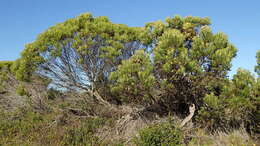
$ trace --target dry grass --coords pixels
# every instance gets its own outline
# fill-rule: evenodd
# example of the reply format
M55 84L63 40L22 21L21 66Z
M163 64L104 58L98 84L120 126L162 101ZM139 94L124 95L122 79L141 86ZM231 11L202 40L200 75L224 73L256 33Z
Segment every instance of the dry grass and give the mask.
M254 146L258 145L257 143L253 141L245 130L246 129L241 129L232 131L227 133L219 131L212 134L207 134L203 129L199 129L195 134L196 135L192 136L193 138L189 144L189 146Z

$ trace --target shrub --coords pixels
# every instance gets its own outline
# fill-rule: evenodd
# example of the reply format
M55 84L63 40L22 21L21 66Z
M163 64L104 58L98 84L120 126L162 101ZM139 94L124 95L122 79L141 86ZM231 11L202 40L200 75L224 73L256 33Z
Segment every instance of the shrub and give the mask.
M242 127L246 127L250 131L255 131L257 128L257 108L259 105L260 96L259 98L259 80L256 80L254 76L250 72L245 70L239 69L237 73L234 76L232 80L223 86L219 95L214 94L216 93L207 94L204 98L204 106L199 110L197 118L197 122L201 124L203 127L207 127L210 130L215 130L218 128L225 129Z
M0 71L6 70L7 71L11 71L11 66L12 66L14 62L12 61L0 61Z
M16 93L21 96L28 95L28 94L26 90L24 85L23 84L19 84L16 89Z
M222 99L219 99L219 97L214 95L212 92L211 94L207 94L204 98L204 102L205 106L204 106L198 111L198 115L196 118L196 122L202 126L207 128L210 132L211 131L221 128L221 129L225 129L230 126L228 124L228 118L226 114L225 116L225 104Z
M175 125L171 122L165 122L163 123L155 124L148 127L140 130L139 133L139 137L138 137L133 141L139 146L158 146L165 145L163 146L170 145L175 145L173 146L182 145L183 143L183 135L180 129L174 126Z
M63 145L65 145L72 146L70 145L77 146L93 145L97 145L99 141L98 142L98 137L94 136L94 134L98 128L105 124L105 120L101 118L95 118L93 119L89 119L87 120L79 126L77 127L73 127L66 130L66 132L62 141Z
M203 102L202 98L207 94L211 92L208 88L209 85L225 78L227 73L231 67L231 60L236 56L236 48L229 41L227 36L222 33L213 33L210 27L210 20L207 18L192 17L192 16L185 17L175 16L175 17L166 19L165 23L159 21L147 24L146 29L152 37L151 43L153 47L152 54L155 69L154 72L157 80L162 88L159 90L163 91L162 100L169 108L179 112L186 110L182 108L178 109L179 105L184 105L195 104L197 109L201 106Z
M154 100L151 92L155 83L155 78L152 73L153 68L148 54L143 50L139 50L135 52L135 53L130 59L126 60L125 59L115 72L112 72L110 76L110 80L115 82L111 85L112 94L113 93L123 101L130 102L141 103L144 101L150 102Z
M221 145L226 146L252 146L255 144L251 138L249 136L244 129L242 129L231 131L226 133L226 132L217 131L212 134L210 134L205 131L201 129L200 128L197 132L192 135L195 135L193 139L188 143L188 146L217 146Z
M5 83L8 79L8 74L10 74L11 68L11 67L13 63L12 61L0 61L0 93L4 91L5 87Z
M1 114L0 119L0 145L3 144L7 144L9 143L11 145L20 143L21 139L26 139L22 142L25 143L31 141L31 140L36 138L34 132L38 131L38 130L41 126L41 124L44 120L40 114L33 112L32 112L27 109L20 109L16 112L11 114L7 113Z

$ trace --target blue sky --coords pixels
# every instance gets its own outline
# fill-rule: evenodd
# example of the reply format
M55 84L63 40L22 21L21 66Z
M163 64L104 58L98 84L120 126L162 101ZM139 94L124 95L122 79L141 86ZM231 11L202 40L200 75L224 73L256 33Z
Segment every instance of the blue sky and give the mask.
M260 0L220 0L216 1L206 0L198 0L194 1L190 0L0 0L0 60L14 60L18 58L26 43L34 41L38 34L42 32L51 26L85 12L89 12L96 16L107 16L115 23L119 23L126 24L130 26L144 26L145 23L158 20L163 20L168 16L172 16L177 15L186 16L190 15L203 17L207 16L211 18L213 31L215 32L221 31L228 35L230 40L239 50L237 56L233 61L233 66L230 74L234 74L239 66L240 67L253 71L254 65L256 64L255 55L257 50L260 50Z

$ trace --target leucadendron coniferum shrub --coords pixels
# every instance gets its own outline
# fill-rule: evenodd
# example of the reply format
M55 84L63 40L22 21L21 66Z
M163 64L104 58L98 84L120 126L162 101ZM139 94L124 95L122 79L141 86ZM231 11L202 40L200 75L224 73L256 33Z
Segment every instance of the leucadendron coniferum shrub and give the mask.
M259 114L258 110L260 101L259 93L259 77L257 80L249 71L242 69L238 69L237 73L234 75L232 80L228 82L224 87L223 85L222 91L219 96L214 93L208 94L204 97L204 106L200 109L198 113L198 117L197 121L203 126L211 130L222 129L226 130L230 130L230 128L238 128L242 127L246 128L249 132L256 132L259 127Z
M24 50L21 55L21 58L17 60L13 68L17 78L23 81L30 81L32 76L36 74L43 77L48 78L53 82L50 83L58 88L61 88L69 90L96 90L103 87L107 84L110 72L114 71L121 62L122 60L127 59L133 55L134 51L140 49L144 45L138 40L140 29L131 27L121 24L114 24L106 17L94 17L90 14L86 13L51 27L39 35L35 41L26 45Z
M20 58L12 65L12 69L18 79L24 81L29 81L35 75L41 76L50 80L50 84L61 89L78 91L83 90L92 92L97 91L107 93L111 92L112 98L118 99L129 102L149 100L153 102L159 101L170 110L178 111L185 110L179 107L187 107L192 103L199 107L203 104L202 97L216 89L210 85L215 82L225 78L231 66L231 60L236 56L236 48L229 41L227 36L222 33L213 33L210 28L211 23L209 18L192 17L193 16L184 17L176 16L172 18L167 18L165 22L161 21L152 22L145 25L145 27L129 27L125 25L112 23L107 17L94 17L90 14L86 13L51 27L44 32L40 34L34 42L27 44ZM134 60L139 57L143 59ZM143 55L139 50L143 50Z
M172 18L167 18L165 22L160 21L149 23L145 26L149 40L151 41L147 41L151 49L151 55L153 60L154 70L153 72L157 82L160 83L160 88L162 100L170 109L172 109L181 111L186 110L178 106L181 105L187 105L194 104L198 107L202 106L204 96L215 90L214 83L225 79L231 67L231 61L236 55L237 49L229 41L227 36L223 33L212 33L210 26L210 21L208 18L192 17L193 16L184 17L176 16Z
M119 65L117 70L116 71L111 73L110 78L113 82L111 86L112 93L118 97L123 101L128 102L142 103L142 101L150 102L154 102L155 100L152 94L153 91L152 91L155 84L155 78L153 75L152 70L153 72L153 68L149 55L143 50L137 50L134 55L127 60L124 60L121 65Z

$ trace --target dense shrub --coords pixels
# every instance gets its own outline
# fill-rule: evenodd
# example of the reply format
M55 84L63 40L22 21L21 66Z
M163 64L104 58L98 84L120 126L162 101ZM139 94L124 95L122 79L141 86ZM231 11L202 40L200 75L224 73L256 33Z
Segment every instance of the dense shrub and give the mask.
M19 109L17 112L13 113L2 113L0 117L0 145L3 144L16 144L20 143L21 139L26 137L25 141L23 141L24 143L30 141L29 137L31 138L35 138L33 134L35 132L41 127L41 123L43 123L43 119L41 115L37 113L30 111L27 109Z
M170 122L165 122L163 123L155 124L148 127L140 130L139 135L135 140L135 143L139 146L166 146L168 145L173 146L182 145L183 143L183 136L182 132L179 128L175 127L174 123Z
M103 104L110 105L103 99L120 103L137 103L145 106L153 104L156 109L166 112L174 112L183 116L188 114L189 105L195 105L196 124L213 131L218 129L227 130L244 126L248 131L259 133L260 79L255 77L248 71L240 69L231 80L226 76L231 67L231 61L236 55L237 50L224 33L213 33L210 27L210 19L189 16L185 17L176 16L172 18L167 18L165 22L159 21L149 23L144 27L130 27L120 24L115 24L105 17L94 17L90 14L84 14L51 27L37 37L36 41L26 45L21 57L14 62L0 62L0 93L9 74L13 73L20 84L16 89L16 93L22 96L27 95L34 107L46 110L43 96L38 95L38 90L29 93L22 83L34 81L47 87L53 87L68 93L72 91L90 96L85 97L95 97L95 104L99 101ZM162 123L153 125L140 131L140 136L137 140L137 145L182 145L182 132L171 123ZM89 123L74 127L69 127L63 139L65 145L96 144L96 137L92 135L102 122L90 120ZM25 134L31 130L35 130L34 118L24 116L27 118L2 123L1 134ZM51 89L47 93L48 99L54 99L61 94ZM255 70L259 77L260 52L257 51L257 63ZM65 104L60 104L65 111ZM85 107L90 111L94 111L89 107ZM33 112L31 117L37 117ZM32 128L27 124L31 122ZM97 109L104 106L96 106ZM101 109L100 113L107 109ZM111 96L105 98L102 96ZM112 113L107 111L103 113Z
M32 76L36 74L50 79L52 84L60 88L70 90L96 90L103 87L107 83L109 74L110 72L115 70L117 66L121 61L130 57L133 55L134 51L144 46L138 40L140 28L127 27L126 25L118 24L114 24L106 17L94 17L90 14L87 13L51 27L37 37L36 41L26 45L20 59L17 60L13 68L17 78L23 81L30 81Z
M19 84L16 89L16 93L21 96L28 95L28 92L26 90L24 85L23 84Z
M96 145L99 143L99 139L94 134L98 128L104 125L105 123L104 119L100 118L95 118L93 119L89 119L82 123L81 124L81 125L67 129L64 137L62 141L63 145L72 146L79 146L92 145Z
M204 102L205 106L200 109L198 116L198 121L201 125L206 127L212 130L215 130L219 128L223 129L232 128L237 128L243 126L249 129L246 130L251 130L255 131L259 126L257 114L260 99L259 94L259 79L256 79L250 72L245 70L239 69L236 75L234 75L233 79L224 86L223 87L220 95L216 95L213 93L209 94L204 97Z
M11 66L12 66L14 62L12 61L0 61L0 71L6 70L10 71L11 70Z
M226 35L222 33L213 33L210 28L210 20L207 18L191 17L193 16L184 17L176 16L172 18L167 18L165 22L160 21L149 23L144 27L129 27L125 25L118 24L114 24L105 17L94 17L90 14L82 14L82 15L51 27L46 31L39 35L36 41L27 45L22 53L21 58L16 61L12 67L12 69L18 79L25 81L29 81L34 74L47 78L51 80L50 84L62 89L71 90L85 90L91 92L96 91L108 93L108 89L117 94L111 97L122 99L128 102L145 101L150 100L154 101L153 96L154 96L171 109L177 111L176 106L194 104L201 107L203 97L210 92L208 88L209 84L226 77L227 73L231 66L231 60L236 54L236 49L229 41ZM134 55L135 50L145 49L145 51L139 51Z
M178 16L166 19L166 23L161 22L149 23L146 27L151 34L150 35L154 36L152 43L155 47L153 48L155 75L161 86L161 91L164 91L162 97L166 105L178 111L182 111L186 109L175 109L181 105L188 105L194 103L199 108L203 102L202 99L206 94L210 92L209 85L210 85L218 80L224 79L231 66L231 61L236 54L236 48L228 41L228 37L222 33L218 33L214 34L209 27L211 21L207 18L189 17L182 18Z
M138 50L131 58L122 62L122 65L119 65L118 69L114 72L112 72L110 76L110 80L114 81L111 86L111 89L114 94L122 100L128 102L142 103L142 101L145 101L149 103L149 102L154 101L152 93L153 88L155 84L155 78L152 73L153 69L153 67L150 61L149 55L142 50Z
M8 79L8 74L12 73L11 72L11 67L13 63L13 61L0 61L0 92L3 92L5 87L5 83Z

